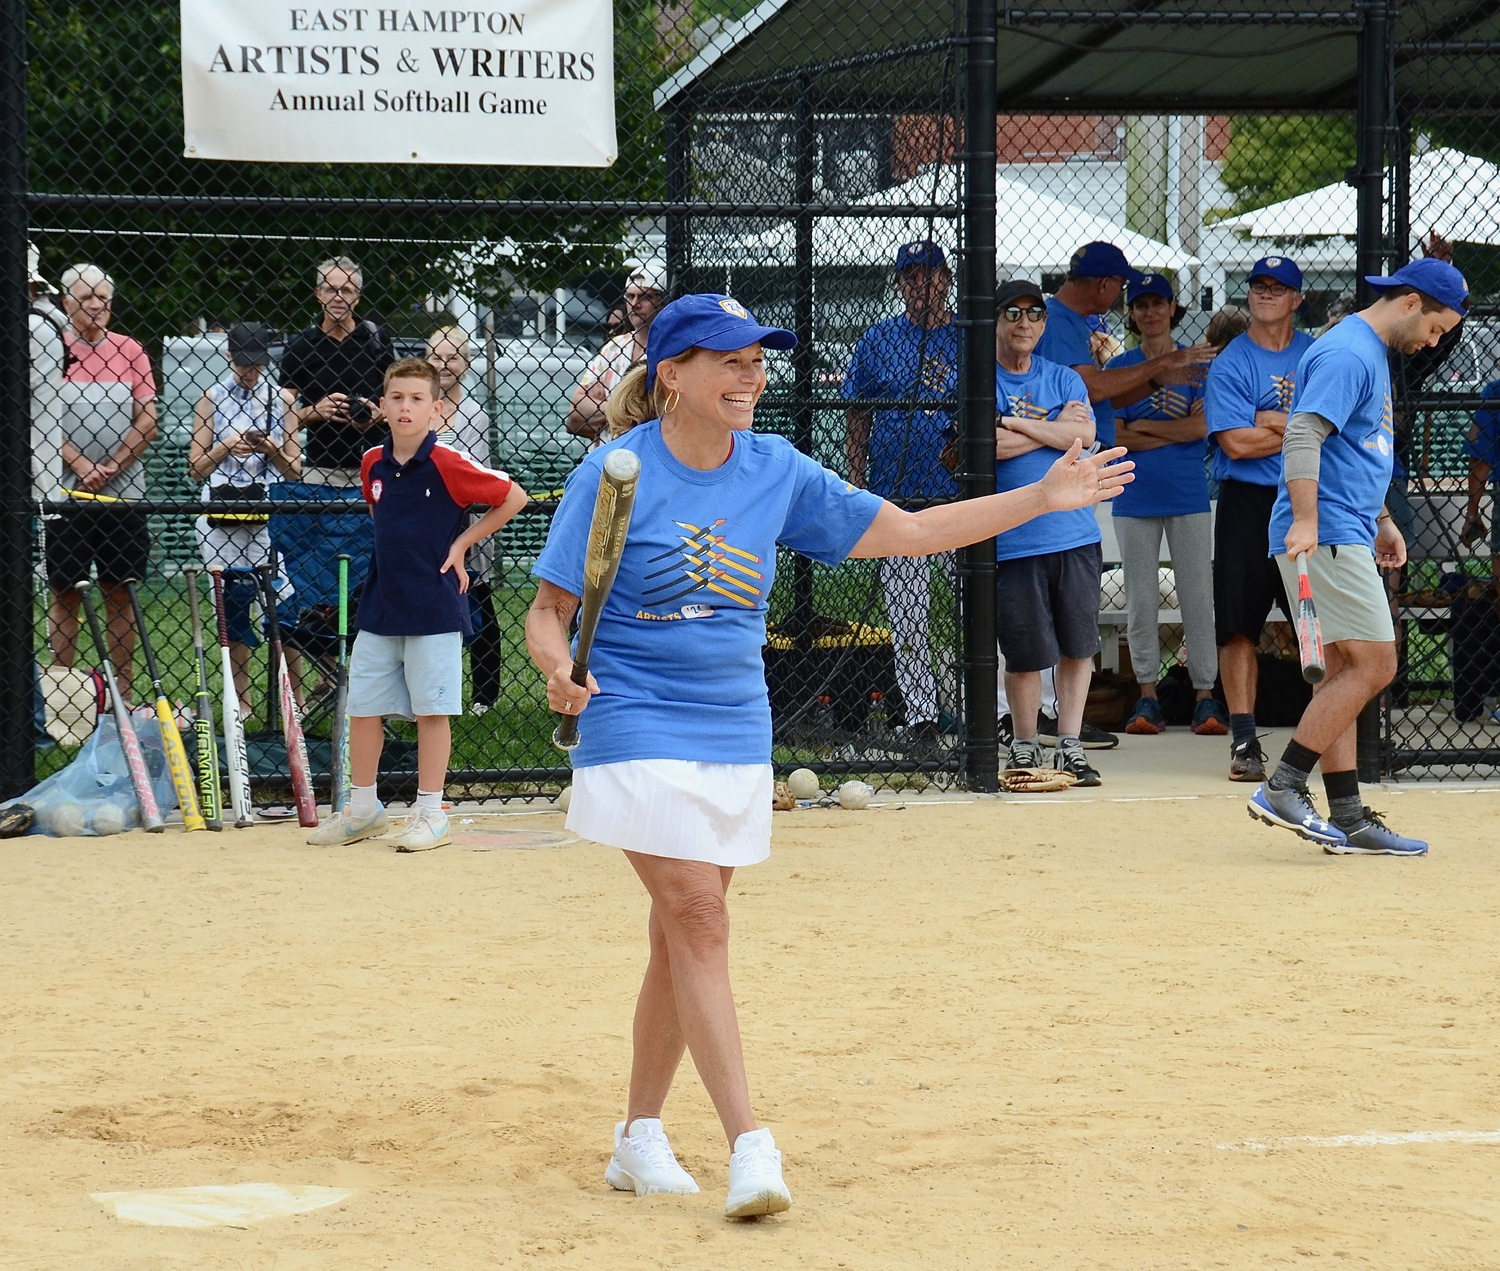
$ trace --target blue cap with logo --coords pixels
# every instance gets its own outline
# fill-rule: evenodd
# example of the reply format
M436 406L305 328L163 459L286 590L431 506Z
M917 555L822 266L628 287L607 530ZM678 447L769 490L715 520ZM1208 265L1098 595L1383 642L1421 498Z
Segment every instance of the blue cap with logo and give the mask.
M736 299L718 293L698 293L684 296L670 303L659 311L649 329L646 365L648 387L654 383L659 362L679 356L695 347L719 351L737 350L758 342L768 348L786 350L796 347L797 339L793 332L782 328L762 326Z
M897 250L894 269L898 272L913 266L925 266L939 268L947 268L946 254L938 244L930 240L918 240L902 244Z
M1283 256L1268 256L1257 261L1251 268L1248 275L1250 281L1263 277L1269 278L1299 292L1303 285L1303 275L1298 265L1291 259Z
M1122 277L1129 284L1136 284L1144 275L1130 266L1123 252L1114 244L1097 240L1086 244L1076 250L1070 260L1068 272L1079 277L1097 278Z
M1133 304L1139 299L1146 296L1154 296L1175 302L1175 293L1170 279L1160 273L1145 273L1128 288L1127 295L1127 304Z
M1458 313L1460 317L1466 316L1466 304L1470 294L1467 283L1461 272L1449 263L1433 257L1423 257L1408 263L1389 276L1365 276L1365 281L1379 290L1402 286L1409 286Z

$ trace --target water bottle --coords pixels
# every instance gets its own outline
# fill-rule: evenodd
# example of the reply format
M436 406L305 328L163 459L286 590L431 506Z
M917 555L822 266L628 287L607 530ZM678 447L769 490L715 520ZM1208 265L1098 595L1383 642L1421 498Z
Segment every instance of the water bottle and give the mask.
M875 735L883 735L887 729L887 721L884 696L880 691L872 691L869 696L869 702L866 719L866 727L868 732Z

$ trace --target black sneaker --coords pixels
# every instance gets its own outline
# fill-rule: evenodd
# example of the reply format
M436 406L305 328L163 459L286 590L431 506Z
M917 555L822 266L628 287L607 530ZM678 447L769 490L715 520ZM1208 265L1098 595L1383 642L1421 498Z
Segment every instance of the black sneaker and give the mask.
M1257 737L1240 745L1231 745L1231 758L1228 777L1231 781L1260 783L1266 780L1266 757Z
M1069 772L1077 778L1077 785L1087 787L1096 787L1102 784L1100 774L1088 762L1082 748L1069 747L1056 749L1053 755L1053 769Z
M1005 713L1000 717L998 725L998 739L1000 745L1008 747L1014 739L1014 728L1011 714Z
M1109 749L1119 745L1119 737L1084 720L1080 730L1080 744L1084 750ZM1056 719L1042 714L1039 718L1038 738L1044 746L1055 747L1058 739L1058 725Z

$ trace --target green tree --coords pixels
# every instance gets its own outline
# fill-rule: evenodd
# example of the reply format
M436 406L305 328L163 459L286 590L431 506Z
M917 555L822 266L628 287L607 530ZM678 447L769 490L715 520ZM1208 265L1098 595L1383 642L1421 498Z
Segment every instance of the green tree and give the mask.
M1241 116L1231 119L1231 138L1222 167L1222 181L1234 200L1220 215L1238 215L1342 180L1355 161L1356 139L1353 119L1342 116Z

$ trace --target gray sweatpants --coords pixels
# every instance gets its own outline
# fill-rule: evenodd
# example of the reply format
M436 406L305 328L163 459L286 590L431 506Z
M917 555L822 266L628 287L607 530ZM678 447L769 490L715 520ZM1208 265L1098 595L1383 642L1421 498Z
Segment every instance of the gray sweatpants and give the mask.
M1172 517L1115 517L1113 522L1120 553L1126 594L1127 636L1132 665L1139 683L1154 683L1158 679L1162 660L1158 622L1160 604L1158 575L1161 539L1165 533L1183 623L1189 675L1194 689L1212 689L1218 672L1213 603L1211 513L1204 513Z

